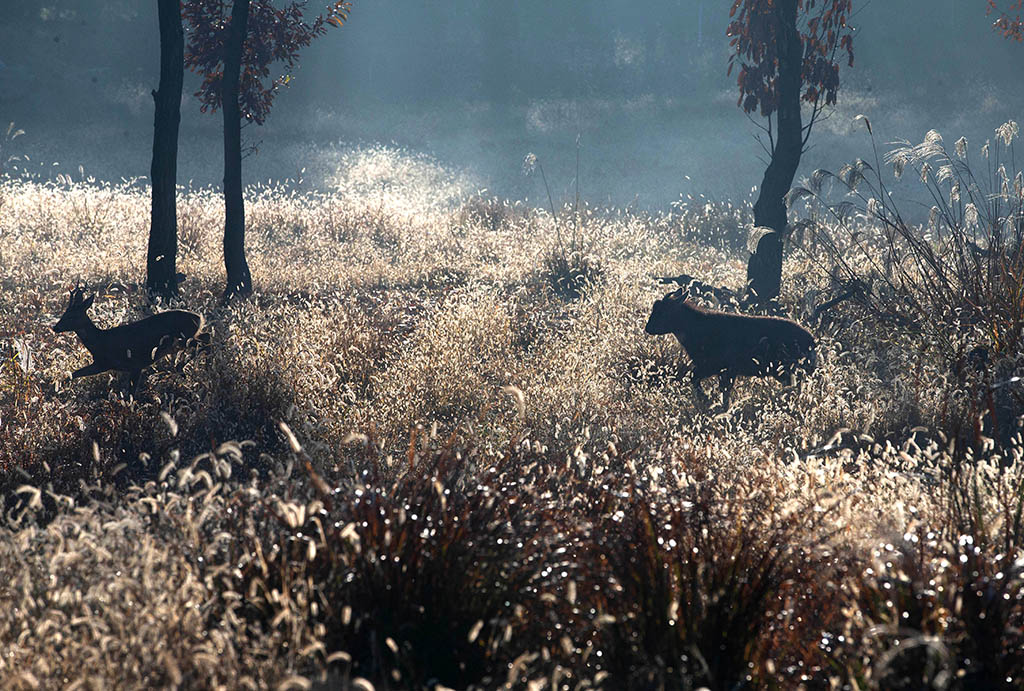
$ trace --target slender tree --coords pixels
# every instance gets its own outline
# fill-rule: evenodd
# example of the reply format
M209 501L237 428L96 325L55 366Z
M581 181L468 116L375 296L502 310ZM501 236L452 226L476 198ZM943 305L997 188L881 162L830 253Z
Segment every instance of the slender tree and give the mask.
M158 0L160 44L160 76L158 90L152 92L155 106L153 148L150 176L152 188L151 223L147 255L147 288L151 295L167 299L177 294L176 265L177 241L176 191L177 156L184 63L184 36L179 0Z
M770 157L754 208L755 225L764 229L748 262L748 295L758 301L770 300L778 296L781 283L783 247L787 229L787 210L785 198L791 187L812 128L825 108L835 104L840 84L838 56L845 55L849 66L853 64L853 30L848 23L853 0L733 0L728 31L733 51L730 61L729 72L738 66L739 105L749 114L758 111L767 119L765 148ZM809 114L805 124L802 109L805 103Z
M252 281L244 250L245 214L241 170L242 153L241 136L242 122L262 124L268 116L277 91L289 82L297 63L300 49L309 45L314 38L326 32L327 24L340 27L347 20L350 2L331 2L322 14L306 22L306 1L291 1L277 8L271 0L234 0L230 6L223 0L185 0L181 8L190 33L184 64L204 78L196 94L204 113L222 108L224 125L224 188L225 204L224 255L227 278L225 298L252 292ZM284 74L271 79L270 66L276 62L283 63Z
M226 272L226 299L235 294L249 294L252 290L251 273L246 259L244 246L245 214L241 173L241 112L239 92L242 58L248 23L250 0L234 0L224 48L224 70L221 82L221 98L223 118L223 130L225 221L223 247Z

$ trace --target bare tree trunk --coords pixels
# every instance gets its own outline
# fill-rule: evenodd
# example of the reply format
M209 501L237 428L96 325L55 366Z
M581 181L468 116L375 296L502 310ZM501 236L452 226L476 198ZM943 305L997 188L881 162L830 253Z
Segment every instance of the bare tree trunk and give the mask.
M222 104L224 128L224 182L225 210L224 255L227 278L225 300L237 294L247 295L252 292L251 274L246 260L244 246L245 216L241 174L241 114L239 102L239 87L242 55L247 29L250 0L235 0L232 7L231 22L225 46L224 73L222 84Z
M770 228L776 231L765 235L760 239L755 252L749 259L747 272L748 290L757 301L771 300L779 295L781 281L783 246L787 223L787 212L785 197L792 185L802 155L803 139L800 98L802 63L802 43L797 27L798 0L776 0L775 13L779 79L778 83L777 136L770 163L764 174L757 201L754 207L755 225Z
M147 255L147 288L151 296L160 296L167 299L177 294L176 265L177 240L176 185L177 153L184 64L184 38L179 0L158 0L160 43L160 78L158 90L151 93L155 103L154 134L150 176L152 187L151 223Z

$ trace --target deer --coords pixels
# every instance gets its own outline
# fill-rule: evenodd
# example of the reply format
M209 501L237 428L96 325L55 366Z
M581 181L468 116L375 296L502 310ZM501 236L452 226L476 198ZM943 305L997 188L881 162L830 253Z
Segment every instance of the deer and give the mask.
M97 327L86 312L94 302L95 294L86 297L84 289L76 287L70 291L69 301L63 315L52 328L55 333L74 332L93 358L93 363L72 372L72 379L99 374L112 370L130 373L129 388L132 395L136 391L143 370L165 356L182 350L190 342L209 342L208 334L200 334L204 324L204 318L198 313L182 310L168 310L140 320L107 329Z
M788 385L798 371L813 372L816 365L815 338L807 329L790 319L723 312L703 308L686 299L685 291L680 289L655 302L645 330L650 335L674 334L692 363L692 385L699 404L707 410L711 403L701 387L701 381L714 376L718 376L723 411L728 410L730 393L736 376L773 376Z

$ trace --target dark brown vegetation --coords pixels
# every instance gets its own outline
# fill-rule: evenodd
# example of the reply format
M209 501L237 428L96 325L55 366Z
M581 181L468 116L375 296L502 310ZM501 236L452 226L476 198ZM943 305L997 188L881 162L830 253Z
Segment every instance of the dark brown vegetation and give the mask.
M816 364L815 339L808 330L791 320L781 318L723 312L702 308L687 300L685 290L679 289L654 303L645 331L653 335L673 334L691 360L693 389L701 403L707 407L708 400L701 388L702 379L718 376L723 408L728 409L730 391L736 376L773 376L788 384L799 369L812 373Z

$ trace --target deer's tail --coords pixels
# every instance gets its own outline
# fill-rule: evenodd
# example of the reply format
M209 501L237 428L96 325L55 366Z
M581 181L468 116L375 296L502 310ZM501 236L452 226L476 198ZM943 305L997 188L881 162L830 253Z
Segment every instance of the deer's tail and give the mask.
M205 329L206 325L204 317L201 314L195 313L195 326L193 334L188 340L194 342L201 347L208 347L212 342L212 333Z

